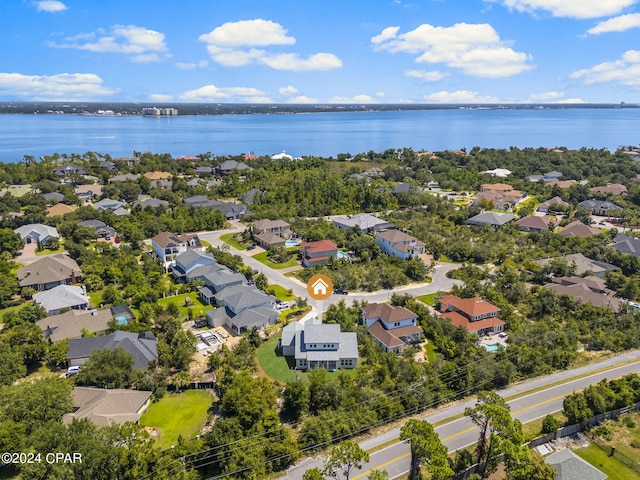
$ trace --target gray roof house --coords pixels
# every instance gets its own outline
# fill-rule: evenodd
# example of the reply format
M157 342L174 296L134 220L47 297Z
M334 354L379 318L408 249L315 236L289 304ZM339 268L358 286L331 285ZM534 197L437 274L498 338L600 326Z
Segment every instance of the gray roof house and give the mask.
M114 176L109 179L110 184L112 182L137 181L139 177L139 175L128 173L127 174L123 174Z
M501 226L517 218L516 215L504 213L485 212L470 218L463 223L473 226L490 226L496 228Z
M597 277L602 278L606 272L619 269L617 266L604 262L593 260L580 253L570 254L558 257L553 257L536 260L534 262L541 266L544 266L557 259L565 261L570 266L575 264L575 269L574 274L581 276L584 274L591 274Z
M60 193L56 192L52 192L43 195L46 200L50 203L55 201L56 202L62 202L64 199L64 195Z
M216 168L217 172L222 175L230 174L234 170L238 170L242 171L249 170L253 170L252 168L242 162L238 162L234 160L226 160Z
M545 462L553 467L557 472L557 480L605 480L608 476L581 458L570 450L565 448L546 457Z
M37 291L43 291L51 289L60 285L74 285L84 275L76 261L66 254L56 254L43 257L32 263L18 269L17 274L20 287L29 287L33 288Z
M275 303L275 297L268 295L254 287L243 284L228 286L214 296L220 307L206 313L210 326L227 326L236 334L244 333L254 327L261 329L276 322L279 313L274 309Z
M134 202L133 206L139 206L143 209L148 207L153 209L164 208L169 208L169 202L164 200L157 199L157 198L152 197L143 200L139 200Z
M246 205L242 204L238 204L231 202L227 202L213 207L214 209L219 211L228 219L238 219L242 216L251 215L251 212L247 210Z
M52 238L59 238L59 235L55 227L41 224L28 224L14 229L14 232L18 234L27 244L36 243L39 241L43 244L47 244Z
M103 334L108 332L108 325L114 316L111 309L105 309L103 310L71 310L62 314L52 315L36 322L43 332L43 336L53 342L70 338L82 338L83 328L93 334Z
M114 237L116 234L116 230L112 227L108 226L103 222L99 220L94 219L90 219L78 223L79 226L91 228L94 230L94 234L95 238L99 238Z
M332 223L339 228L350 229L355 227L359 228L362 233L367 233L394 228L396 227L392 224L367 213L361 213L346 217L337 217L332 220Z
M49 290L39 292L33 295L33 299L36 304L42 305L50 316L60 313L62 309L83 310L88 309L89 301L84 287L64 285L59 285Z
M556 207L560 207L563 209L569 208L569 204L563 200L558 195L544 202L539 205L537 211L545 213L551 211L555 211Z
M149 404L153 392L149 391L118 389L106 389L91 387L75 387L72 392L72 400L73 412L63 415L63 424L69 424L75 419L87 419L99 426L107 426L113 424L123 424L127 422L137 423Z
M216 207L223 204L222 202L215 200L210 199L202 195L198 195L194 196L188 197L183 198L183 203L187 206L192 206L207 207L211 208Z
M578 206L591 210L592 214L605 216L612 215L612 212L619 212L623 210L620 206L608 201L596 200L585 200L587 201L580 202Z
M68 340L68 350L66 358L68 362L69 366L75 366L82 365L90 356L95 350L121 348L130 353L134 358L134 368L139 369L143 369L148 367L149 363L158 359L157 346L157 341L151 332L137 333L127 332L119 330L109 335L74 339Z
M92 204L92 207L99 211L104 211L108 210L115 211L119 209L124 207L124 203L118 200L106 198Z
M357 334L353 332L342 332L339 324L319 324L307 323L303 325L296 322L288 325L284 328L279 347L285 356L293 356L295 360L295 368L299 370L307 370L315 368L324 368L329 371L334 371L340 368L353 369L357 366L358 353Z
M617 250L622 253L635 255L640 257L640 239L638 238L625 235L617 235L614 239L611 247Z
M203 252L198 250L187 250L186 252L182 253L175 258L175 263L172 267L172 273L175 280L179 282L187 282L196 277L198 275L194 275L195 271L198 270L197 274L201 274L201 267L215 266L215 269L208 269L206 274L211 273L220 268L212 254Z

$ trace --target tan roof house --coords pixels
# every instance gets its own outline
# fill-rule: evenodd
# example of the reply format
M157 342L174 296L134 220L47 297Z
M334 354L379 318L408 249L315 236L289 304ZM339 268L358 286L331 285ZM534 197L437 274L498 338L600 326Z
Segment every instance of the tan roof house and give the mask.
M532 216L534 215L524 217L515 222L515 224L519 230L527 232L544 233L549 231L551 223L551 218L544 216Z
M599 229L594 227L590 227L581 222L576 220L565 227L561 230L558 234L562 236L574 236L578 237L587 238L602 233Z
M63 424L69 424L75 419L87 419L99 426L107 426L111 424L122 424L126 422L132 422L137 423L149 404L152 392L148 391L117 389L106 389L90 387L74 387L72 394L72 404L74 411L63 416Z
M42 329L44 337L53 342L70 338L81 338L84 329L93 334L104 334L108 332L109 328L108 324L114 317L110 308L103 310L71 310L61 314L49 316L36 322L36 324Z
M43 257L32 263L18 269L17 274L20 287L29 287L33 288L37 291L43 291L51 289L59 285L73 285L81 280L83 273L76 261L66 254L56 254Z
M620 310L620 301L614 297L616 291L606 288L606 283L604 279L592 276L584 277L577 277L558 277L553 279L551 283L545 284L544 288L554 291L558 295L569 295L576 301L582 303L589 303L597 307L605 307L616 312Z
M493 184L485 184L481 185L481 191L484 192L490 191L505 192L509 192L514 191L514 189L511 185L502 183L497 183Z
M611 185L594 187L589 189L591 192L618 195L626 195L628 192L627 187L621 184L609 184Z
M74 212L76 209L76 207L67 205L62 203L59 203L47 208L47 217L62 216L66 214Z
M150 180L160 180L172 178L173 176L174 175L169 172L155 171L151 172L147 172L142 175Z
M402 259L416 258L425 251L425 244L414 237L399 230L387 230L381 232L375 233L376 242L384 253L395 256Z

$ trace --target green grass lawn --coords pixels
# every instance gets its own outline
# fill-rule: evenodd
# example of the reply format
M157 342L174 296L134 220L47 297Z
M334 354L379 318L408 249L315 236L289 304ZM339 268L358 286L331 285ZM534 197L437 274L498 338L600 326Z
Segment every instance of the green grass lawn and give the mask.
M251 242L243 243L239 242L234 238L236 234L234 233L226 233L228 234L221 235L220 238L222 241L230 245L239 250L246 250L247 246L248 246L252 243Z
M92 306L97 307L99 307L102 302L102 300L103 290L100 290L92 292L88 292L88 296L90 300Z
M307 380L307 372L290 370L296 364L293 359L288 360L283 356L276 353L278 342L281 337L281 333L273 336L259 347L257 354L258 363L267 376L274 380L284 383L289 383L299 379L305 381ZM341 370L327 373L329 378L337 378ZM350 369L345 371L355 377L356 369Z
M270 285L267 289L267 293L271 294L275 296L279 299L283 301L291 301L296 300L297 297L289 292L288 290L279 285Z
M431 294L423 295L416 297L417 299L426 304L432 307L435 307L435 298L441 295L437 292Z
M63 243L61 242L60 246L59 248L55 250L50 250L52 249L45 248L41 251L37 251L35 252L35 256L42 256L54 254L61 253L65 252L65 248Z
M267 251L255 255L252 257L262 263L268 267L274 269L282 269L297 266L298 262L295 254L288 262L280 264L272 262L267 259Z
M434 345L432 341L430 341L424 346L424 350L427 358L430 363L434 363L436 360L437 347Z
M201 390L189 390L180 394L172 393L168 394L158 402L151 405L140 419L140 425L147 427L155 427L158 432L156 439L156 445L163 450L177 444L178 436L182 435L185 439L193 438L199 433L207 417L208 410L212 404L213 398L208 392Z
M172 302L177 305L182 318L186 318L189 308L191 308L194 315L204 315L208 311L213 309L213 306L205 304L200 298L197 292L192 292L166 298L158 299L157 303L165 308ZM191 300L191 304L188 308L185 304L185 300L188 296Z
M573 451L579 456L598 469L607 474L609 480L640 480L640 474L625 465L614 457L609 457L607 453L596 446L592 444L587 447L581 448Z

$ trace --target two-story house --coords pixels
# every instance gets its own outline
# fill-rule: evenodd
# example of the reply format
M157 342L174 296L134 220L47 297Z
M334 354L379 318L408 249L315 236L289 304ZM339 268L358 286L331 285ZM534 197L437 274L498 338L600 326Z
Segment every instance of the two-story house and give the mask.
M254 328L262 329L277 322L278 312L275 308L276 298L263 292L252 286L243 284L225 287L215 295L216 303L220 306L214 310L207 312L207 319L210 326L226 326L236 334L242 334Z
M190 235L186 234L182 235L175 234L168 232L162 232L151 239L152 248L157 256L165 263L171 260L177 255L185 252L189 249L196 249L201 250L203 248L197 235Z
M398 230L389 230L375 233L376 242L384 253L398 257L402 259L416 258L425 251L425 244L414 237Z
M203 280L205 275L212 273L215 269L207 268L213 266L219 266L212 254L203 252L198 250L189 250L177 256L171 270L175 281L179 283L187 282L193 279Z
M495 306L479 297L463 299L453 295L445 295L440 300L440 307L441 317L448 319L454 326L461 326L465 328L470 332L474 332L481 336L489 334L498 333L503 331L506 323L498 318L500 308Z
M338 248L336 244L329 240L319 240L321 241L305 242L301 248L300 253L302 260L302 265L305 267L312 267L316 265L326 265L332 257L334 260L337 256Z
M293 356L295 360L295 370L309 370L315 368L324 368L328 371L334 371L339 368L352 369L356 367L358 356L357 334L353 332L342 332L339 324L317 324L307 323L303 325L297 322L292 322L284 328L279 347L284 356Z
M369 335L371 335L377 344L386 352L390 352L401 353L407 345L415 344L420 342L422 338L423 332L422 328L417 325L417 314L401 306L395 306L383 303L373 303L365 306L362 310L362 315L363 323L367 326Z
M276 246L284 246L287 239L291 237L290 224L282 220L276 220L264 219L254 222L252 229L252 233L253 237L258 244L267 249Z

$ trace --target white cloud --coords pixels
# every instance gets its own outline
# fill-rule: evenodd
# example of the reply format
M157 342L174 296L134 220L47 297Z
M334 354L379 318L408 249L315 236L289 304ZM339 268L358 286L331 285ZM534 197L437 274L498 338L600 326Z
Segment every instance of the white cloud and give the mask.
M588 30L587 33L595 35L610 32L620 32L635 28L640 27L640 13L636 13L632 14L628 14L615 17L609 19L598 23L596 26Z
M412 70L408 70L404 72L407 77L417 78L421 80L430 82L434 81L438 81L450 75L449 73L437 71L428 71Z
M532 57L528 54L516 51L506 45L491 25L458 23L450 27L443 27L424 24L404 34L391 36L382 34L372 38L374 49L378 51L384 50L394 53L400 52L418 54L417 63L439 63L462 70L466 75L491 78L508 77L534 68L527 63ZM382 35L386 39L380 40Z
M496 97L487 95L479 95L478 92L466 90L459 90L457 91L442 91L424 95L423 99L428 102L439 103L502 103L500 99Z
M268 51L265 47L296 44L296 38L287 35L287 30L280 24L265 19L256 19L225 23L206 34L199 35L199 40L206 44L208 53L214 61L222 65L235 67L253 64L261 64L277 70L304 71L318 71L329 70L341 67L343 62L336 56L330 53L316 53L304 58L297 53L276 53Z
M214 85L207 85L196 89L187 91L180 95L180 100L197 101L213 101L221 99L240 98L244 101L248 98L269 98L263 91L250 87L218 87Z
M401 27L395 26L393 27L388 27L384 29L380 34L371 38L371 42L374 44L378 44L383 43L391 39L396 37L398 31Z
M266 96L256 96L254 97L243 97L239 100L245 103L276 103L270 97Z
M376 97L383 98L385 97L385 92L381 91L377 92L375 94Z
M192 62L188 63L184 62L177 62L174 64L178 69L186 71L193 70L206 67L208 65L208 61L206 60L202 60L198 62Z
M302 95L294 97L287 99L286 103L293 104L311 104L320 103L318 99L317 98L309 97Z
M570 78L583 80L585 84L593 84L614 82L624 86L635 88L640 88L640 50L629 50L622 55L618 60L611 62L604 62L589 68L576 71L571 74Z
M37 11L42 11L46 12L53 13L64 11L69 8L63 3L59 1L55 0L42 0L37 2Z
M42 101L86 101L109 96L118 93L119 89L104 87L102 78L94 74L70 74L66 73L48 76L26 75L15 73L0 73L0 95L13 97L25 100Z
M334 55L329 53L319 53L311 55L305 59L300 57L295 53L281 53L279 54L268 54L259 58L259 62L277 70L306 71L325 71L342 67L342 61Z
M534 13L538 10L550 12L554 17L565 17L582 19L587 18L595 18L617 14L625 8L637 3L637 0L487 0L493 2L498 2L511 9L521 12Z
M49 47L75 49L103 53L120 53L130 55L132 61L140 63L154 62L171 56L165 53L161 57L159 54L167 51L164 34L156 31L133 25L117 25L111 28L111 34L100 36L94 42L79 43L77 40L97 38L96 34L80 34L66 39L66 43L49 42Z
M541 103L560 99L564 97L564 93L560 92L550 91L549 92L535 93L530 95L528 99L525 100L526 103Z
M279 24L268 20L258 19L233 22L229 22L217 27L209 33L200 35L199 40L205 43L228 48L278 45L291 45L295 43L295 38L286 36L287 31Z
M154 102L170 102L174 101L174 99L173 95L165 94L152 94L148 96L148 100Z
M282 95L294 95L298 93L298 89L290 85L288 86L279 88L279 93Z
M379 103L370 96L365 94L360 94L362 95L357 95L350 97L339 96L335 96L329 99L328 103L348 104L363 103L369 104L374 103Z

